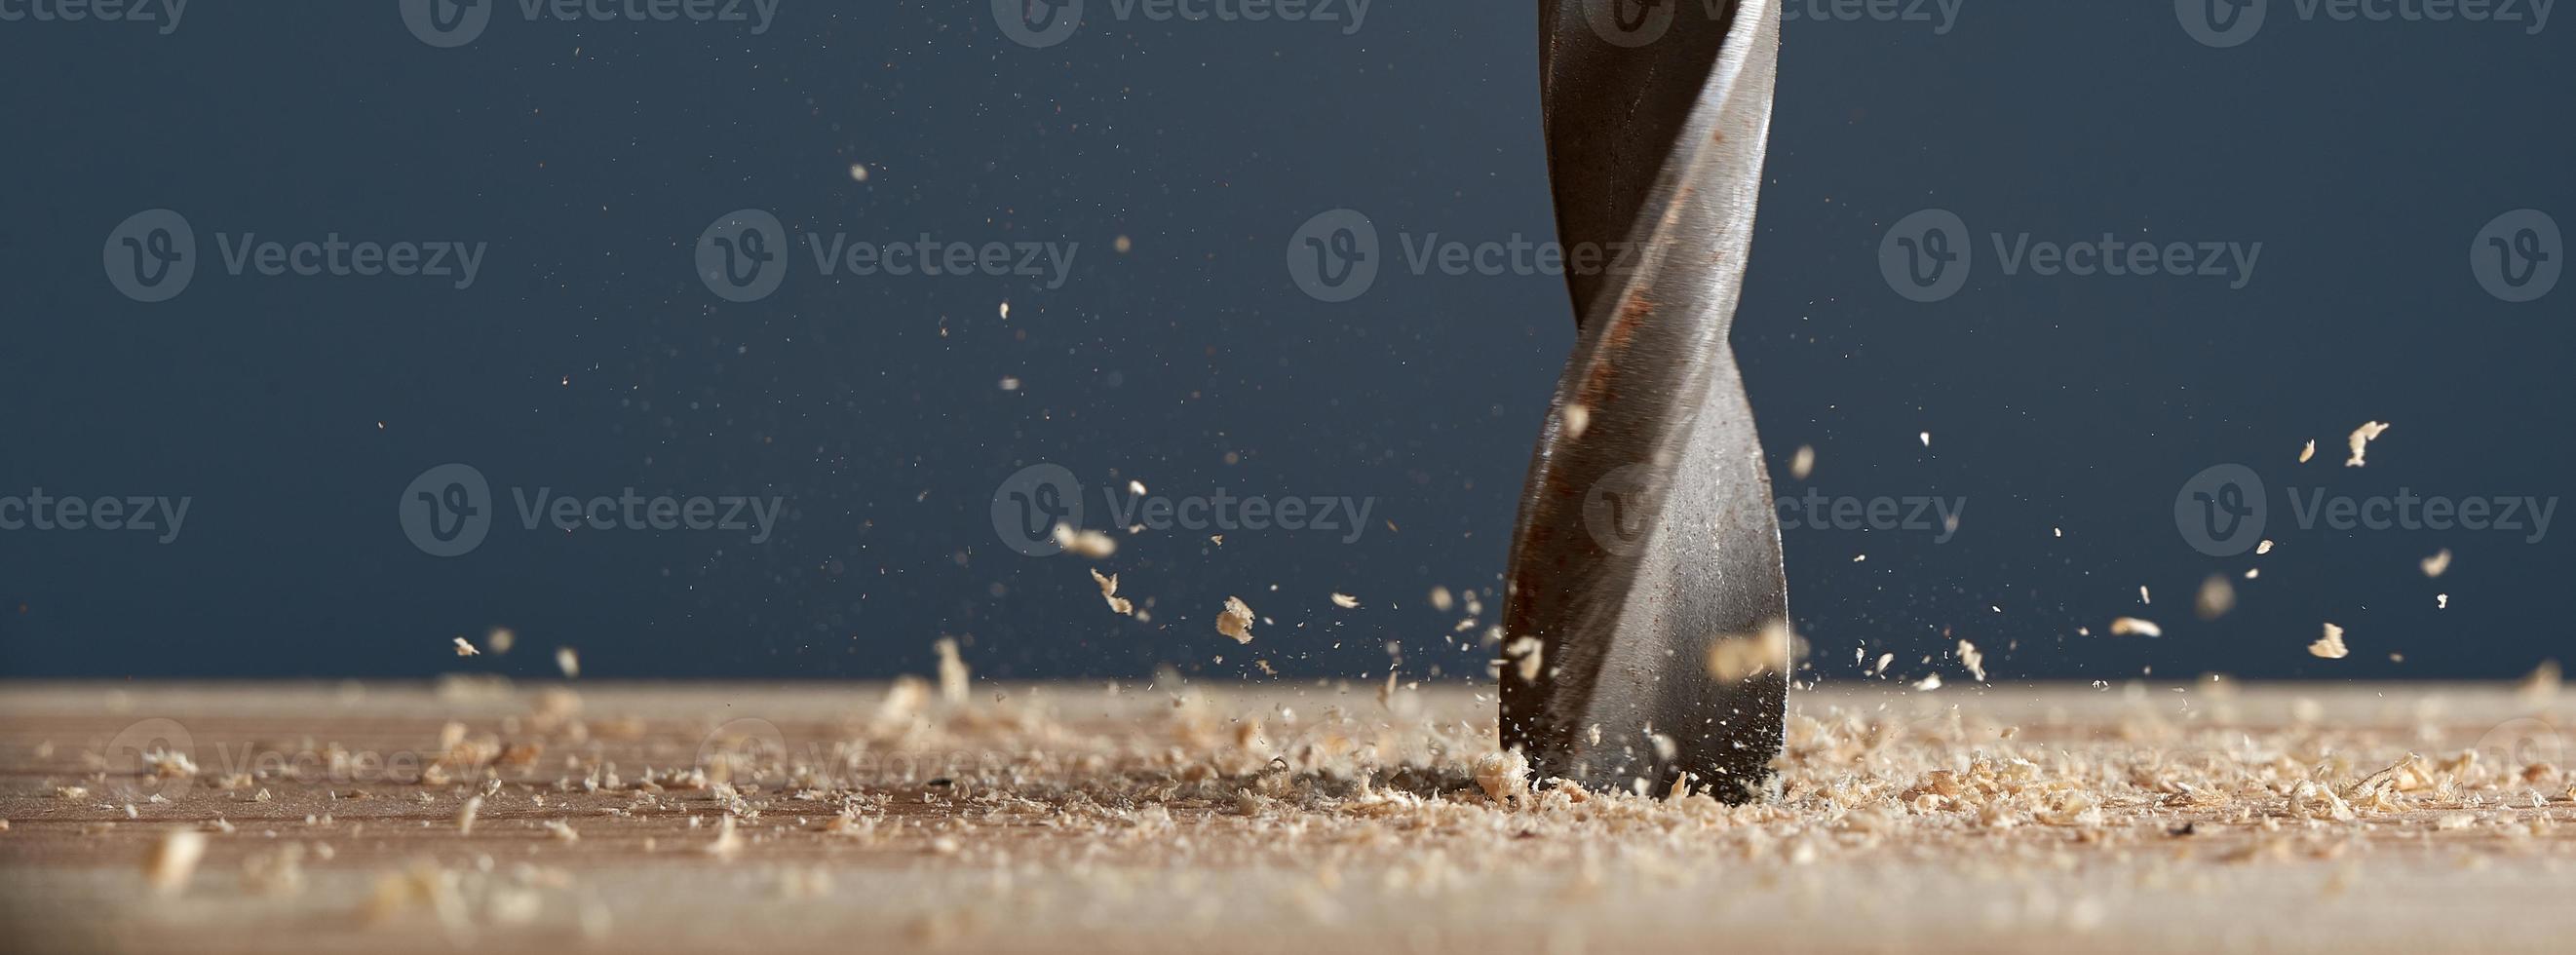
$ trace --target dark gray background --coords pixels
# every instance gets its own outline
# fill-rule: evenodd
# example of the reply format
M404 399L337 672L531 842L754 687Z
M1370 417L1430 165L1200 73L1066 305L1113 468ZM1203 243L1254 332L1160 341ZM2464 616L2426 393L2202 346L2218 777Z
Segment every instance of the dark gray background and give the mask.
M1412 275L1397 236L1550 237L1531 4L1380 1L1354 36L1328 24L1121 21L1099 0L1070 42L1036 51L1005 40L985 2L782 2L775 25L523 22L511 3L471 46L435 50L407 32L391 4L196 2L173 34L127 23L0 23L8 147L0 152L0 494L192 495L190 520L172 545L138 533L0 531L0 672L18 676L422 675L451 670L550 674L548 647L578 645L589 677L853 677L924 671L936 636L959 636L980 675L1132 677L1166 662L1191 673L1302 678L1382 675L1397 641L1407 674L1482 675L1484 657L1422 595L1497 583L1526 458L1574 327L1558 277ZM1965 497L1959 533L1798 530L1788 534L1792 607L1826 677L1852 676L1855 646L1911 678L1964 636L1998 677L2449 677L2513 675L2568 651L2565 537L2290 528L2278 489L2552 497L2569 485L2574 286L2517 306L2482 292L2467 263L2473 235L2498 212L2534 206L2574 226L2571 29L2472 24L2300 22L2283 0L2253 43L2212 50L2185 34L2170 3L1966 3L1958 24L1790 21L1756 258L1735 338L1783 493ZM1369 533L1143 534L1108 561L1153 622L1111 616L1076 558L1026 558L1001 545L988 513L996 484L1038 461L1063 463L1096 490L1138 476L1160 495L1375 496ZM423 469L455 460L508 487L785 496L791 515L764 546L721 533L494 532L464 558L426 557L396 526L395 499ZM693 243L713 218L743 206L857 238L1080 242L1062 289L1016 277L820 279L803 263L767 301L722 303L693 274ZM2254 281L2001 275L1983 239L1968 288L1934 305L1900 299L1879 276L1878 244L1898 218L1937 205L1982 231L2265 243ZM429 280L229 277L213 267L215 231L309 240L334 229L351 238L488 241L479 283L461 292ZM2173 498L2191 475L2220 461L2252 464L2275 489L2269 557L2205 558L2177 533ZM1291 283L1283 252L1308 216L1341 206L1365 211L1384 235L1389 268L1357 302L1321 304ZM129 302L103 276L101 242L127 215L160 206L186 214L204 252L194 285L168 303ZM2202 624L2188 610L2201 578L2261 565L2232 616ZM1229 593L1276 619L1250 648L1217 637L1210 622ZM521 651L460 662L448 638L513 626ZM2341 468L2343 435L2369 419L2394 422L2365 469ZM2325 619L2349 628L2354 657L2329 663L2303 651ZM2162 621L2162 640L2102 636L2120 614ZM2415 561L2445 546L2459 555L2449 577L2426 581ZM1820 453L1811 483L1784 476L1799 444Z

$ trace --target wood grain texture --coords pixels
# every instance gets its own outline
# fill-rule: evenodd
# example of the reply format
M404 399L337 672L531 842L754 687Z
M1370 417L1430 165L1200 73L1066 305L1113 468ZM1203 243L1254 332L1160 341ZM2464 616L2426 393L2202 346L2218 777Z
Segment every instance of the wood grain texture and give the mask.
M2228 686L1836 688L1795 693L1783 794L1765 805L1511 789L1496 758L1491 691L1339 685L1165 688L982 684L956 702L914 685L423 686L16 684L0 690L0 933L19 951L1105 951L2148 951L2560 951L2576 933L2576 812L2562 731L2576 715L2560 696L2495 686ZM203 833L204 859L162 891L147 881L148 859L178 831ZM190 767L140 758L155 748L189 753ZM472 831L459 831L459 808L480 797Z

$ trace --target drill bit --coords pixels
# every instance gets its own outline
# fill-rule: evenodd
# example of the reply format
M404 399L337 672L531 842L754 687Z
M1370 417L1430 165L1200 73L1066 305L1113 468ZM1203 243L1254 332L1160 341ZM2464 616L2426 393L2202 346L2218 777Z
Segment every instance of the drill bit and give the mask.
M1788 663L1786 589L1776 513L1753 419L1728 338L1749 254L1776 77L1779 0L1678 3L1673 0L1541 0L1543 109L1559 232L1570 263L1588 248L1610 267L1567 272L1580 333L1541 435L1520 505L1507 583L1501 725L1504 746L1521 750L1538 773L1600 789L1693 787L1734 803L1762 795L1781 747ZM1711 672L1711 648L1734 639L1762 649L1758 672Z

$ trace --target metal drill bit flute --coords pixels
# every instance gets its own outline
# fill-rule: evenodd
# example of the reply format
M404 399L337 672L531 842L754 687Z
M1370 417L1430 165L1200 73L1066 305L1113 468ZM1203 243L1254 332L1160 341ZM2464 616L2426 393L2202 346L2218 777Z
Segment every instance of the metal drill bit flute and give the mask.
M1612 269L1568 277L1581 335L1554 396L1521 501L1507 582L1501 722L1503 744L1528 755L1536 772L1603 789L1642 787L1660 795L1682 784L1737 802L1761 795L1781 747L1788 661L1785 644L1759 673L1722 680L1708 665L1712 645L1786 626L1786 589L1776 514L1754 422L1728 338L1746 270L1772 107L1778 48L1779 0L1542 0L1542 84L1548 153L1561 241L1568 250L1611 249ZM1538 666L1518 666L1536 647Z

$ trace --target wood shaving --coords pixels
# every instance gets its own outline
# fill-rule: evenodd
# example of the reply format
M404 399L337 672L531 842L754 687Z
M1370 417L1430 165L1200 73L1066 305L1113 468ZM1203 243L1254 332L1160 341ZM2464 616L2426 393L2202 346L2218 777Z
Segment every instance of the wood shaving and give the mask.
M459 834L468 835L472 833L484 797L478 795L467 798L458 809L454 819L455 826Z
M480 655L480 651L464 637L453 637L454 651L458 657L470 657Z
M2264 555L2269 553L2274 547L2274 542L2270 539L2264 539L2259 541L2255 551L2256 555Z
M1813 472L1816 460L1816 452L1812 446L1802 445L1794 453L1791 463L1790 472L1793 479L1803 481L1808 479Z
M2152 621L2133 617L2119 617L2112 621L2108 630L2114 636L2130 636L2161 637L2163 634L2160 626Z
M926 709L931 692L928 682L917 676L907 674L896 678L891 684L876 713L877 721L893 723L906 722L918 716Z
M716 838L704 849L708 854L724 859L730 860L741 852L745 843L736 830L736 820L732 815L727 815L719 819Z
M952 638L942 637L934 642L933 648L938 659L937 666L941 699L947 704L956 705L966 703L970 690L970 671L962 659L957 641Z
M1490 799L1503 803L1518 803L1529 795L1529 765L1524 755L1517 749L1485 754L1477 759L1473 768L1474 777L1478 785Z
M1913 684L1913 688L1918 691L1930 691L1940 689L1944 685L1938 673L1928 675Z
M1133 616L1134 606L1130 600L1117 595L1119 585L1117 575L1103 575L1096 568L1089 572L1098 586L1106 603L1115 613Z
M1706 671L1712 679L1722 682L1741 681L1782 666L1791 655L1791 636L1785 623L1775 621L1765 625L1760 633L1718 637L1710 643L1704 662Z
M2306 442L2298 457L2298 462L2303 464L2309 462L2314 456L2317 446L2317 442L2312 439Z
M569 646L556 648L555 661L561 674L568 680L578 679L580 674L580 664L577 650Z
M1563 408L1562 416L1563 434L1569 440L1579 439L1587 431L1590 420L1590 410L1586 405L1578 403L1567 403Z
M1117 551L1117 540L1102 531L1084 529L1078 530L1066 525L1059 524L1054 527L1053 540L1066 551L1080 557L1096 560L1110 558Z
M1981 683L1988 679L1983 666L1983 653L1969 641L1962 639L1957 642L1956 653L1962 664L1968 669L1975 680Z
M173 895L184 889L204 854L208 839L200 832L190 827L165 831L146 859L144 870L147 883L157 892L164 895Z
M2344 629L2334 623L2324 623L2323 628L2323 636L2309 645L2308 650L2311 655L2325 659L2342 659L2348 656L2350 652L2344 641Z
M507 655L515 645L515 633L511 628L501 627L489 630L485 643L495 655Z
M1430 591L1428 597L1430 603L1437 612L1446 613L1452 610L1454 603L1454 597L1447 587L1435 586Z
M1503 649L1507 661L1513 662L1523 682L1536 682L1541 674L1543 665L1543 642L1533 637L1522 637L1514 640Z
M1359 605L1359 601L1353 596L1337 592L1331 595L1331 600L1336 606L1346 609L1356 609Z
M2361 467L2365 465L2365 457L2368 444L2389 429L2390 423L2371 421L2364 424L2351 433L2348 438L2350 456L2344 466L2349 467Z
M2536 706L2547 705L2555 700L2562 686L2561 665L2555 660L2545 660L2515 685L2517 697L2527 705Z
M2448 570L2452 562L2452 552L2446 548L2433 555L2425 558L2420 563L2422 572L2429 578L2439 578Z
M2236 602L2236 595L2232 585L2224 575L2213 575L2205 579L2197 595L2195 603L2196 614L2203 620L2216 620L2232 610Z
M157 749L141 753L142 768L147 776L157 779L168 779L194 777L200 770L188 754L180 751Z
M1234 640L1239 644L1249 644L1253 639L1251 628L1255 618L1252 609L1237 597L1229 596L1226 600L1224 609L1216 619L1216 628L1219 633Z

